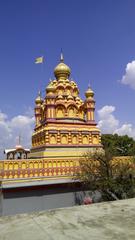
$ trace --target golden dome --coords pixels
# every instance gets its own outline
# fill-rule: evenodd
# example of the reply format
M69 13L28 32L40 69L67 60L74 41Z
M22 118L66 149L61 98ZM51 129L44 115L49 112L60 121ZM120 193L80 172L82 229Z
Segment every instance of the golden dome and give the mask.
M52 83L51 81L47 87L46 86L46 90L47 94L49 92L55 92L55 88Z
M41 97L41 92L39 90L37 98L35 100L36 106L38 104L42 104L43 103L43 99Z
M94 92L93 91L89 86L87 90L85 93L86 98L92 98L94 96Z
M59 81L60 78L65 80L70 76L71 70L64 62L63 54L61 54L60 63L56 66L54 70L54 74L57 80L58 79Z

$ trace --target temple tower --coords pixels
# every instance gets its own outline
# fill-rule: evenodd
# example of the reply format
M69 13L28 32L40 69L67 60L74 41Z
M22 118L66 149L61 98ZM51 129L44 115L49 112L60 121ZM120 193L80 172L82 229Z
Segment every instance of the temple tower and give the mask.
M32 147L30 157L33 158L45 158L53 160L61 160L66 158L70 159L75 160L83 154L89 150L93 151L94 149L101 148L100 130L97 128L94 117L95 106L94 93L89 86L85 94L86 98L83 102L79 95L79 90L77 85L74 81L70 80L71 69L64 63L64 59L63 54L61 54L60 63L55 67L54 72L55 79L51 80L46 88L46 93L43 99L41 95L40 91L35 101L35 118L36 122L34 131L32 137Z

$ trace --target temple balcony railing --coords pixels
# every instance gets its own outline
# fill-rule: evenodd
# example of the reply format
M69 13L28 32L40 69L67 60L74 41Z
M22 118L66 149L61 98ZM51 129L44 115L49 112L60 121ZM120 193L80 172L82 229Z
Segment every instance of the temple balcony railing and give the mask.
M75 159L63 160L64 159L59 160L53 159L54 160L40 159L19 159L15 160L0 160L0 180L10 180L21 179L48 178L52 178L67 177L71 178L74 174L75 173L80 171L79 160ZM132 162L132 157L126 156L125 157L121 156L122 157L115 157L114 159L115 163L119 162L124 163Z
M75 160L49 160L49 161L45 159L33 159L35 160L29 159L20 159L18 160L1 160L0 163L0 178L4 180L9 179L22 179L51 177L71 177L77 171L79 171L79 162Z

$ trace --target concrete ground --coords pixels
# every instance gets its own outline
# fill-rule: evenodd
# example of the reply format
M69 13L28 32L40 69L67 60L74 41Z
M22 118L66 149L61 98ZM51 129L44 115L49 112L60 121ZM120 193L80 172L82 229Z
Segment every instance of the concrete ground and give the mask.
M60 209L34 213L30 214L23 214L12 216L0 217L0 240L73 240L81 240L85 239L96 240L135 240L135 199L131 199L127 200L117 201L105 203L100 203L84 206L80 206L69 208Z

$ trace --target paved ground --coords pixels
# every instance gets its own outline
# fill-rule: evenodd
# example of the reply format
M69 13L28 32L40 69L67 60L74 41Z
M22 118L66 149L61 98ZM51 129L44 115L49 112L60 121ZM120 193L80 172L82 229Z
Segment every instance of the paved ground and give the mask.
M118 201L107 203L100 203L87 206L81 206L69 208L53 210L43 212L3 217L0 218L0 240L73 240L83 240L87 239L92 240L130 240L135 240L135 199L131 199L129 200Z

